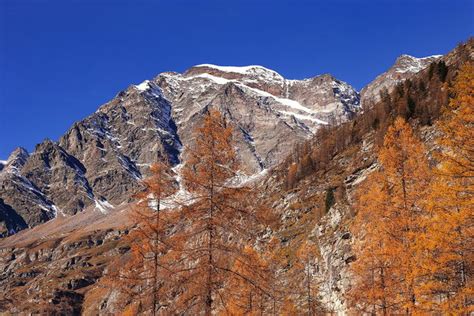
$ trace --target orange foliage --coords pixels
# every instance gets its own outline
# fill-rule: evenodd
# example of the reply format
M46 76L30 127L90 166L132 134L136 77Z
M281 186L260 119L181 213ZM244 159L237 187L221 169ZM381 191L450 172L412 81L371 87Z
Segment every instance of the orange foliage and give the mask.
M130 233L127 238L131 246L129 259L124 262L120 269L110 271L107 276L110 286L120 291L122 303L125 307L124 314L131 314L149 312L153 315L163 314L169 299L169 292L164 281L170 281L174 275L171 268L172 260L168 261L166 254L172 249L167 233L170 228L174 225L175 219L172 212L162 209L161 205L164 199L170 196L176 191L173 178L169 171L169 167L164 163L160 162L151 166L151 176L143 182L145 189L136 195L138 201L131 216L135 222L135 227Z
M195 145L187 150L187 159L183 173L183 179L192 197L189 205L183 206L180 213L181 219L180 227L174 237L175 259L180 265L178 270L179 276L175 311L195 314L203 312L208 315L225 309L233 299L234 291L225 286L233 278L238 277L240 281L250 283L250 288L265 289L259 284L261 279L257 278L258 268L251 256L245 255L244 250L245 245L254 245L262 218L257 206L259 203L254 190L248 187L237 187L228 182L237 174L238 166L232 136L232 129L218 111L210 110L205 117L203 124L195 130ZM253 274L245 277L236 270L252 266Z
M429 248L429 254L425 261L425 267L433 277L425 285L425 291L431 293L433 298L423 303L430 309L446 315L455 315L468 314L474 311L474 291L473 272L474 255L473 251L474 237L474 143L474 65L465 65L461 70L456 80L452 91L454 95L449 104L439 125L443 133L438 142L443 151L438 155L440 163L436 169L429 206L432 216L425 237L426 242Z
M234 315L260 315L265 312L267 303L270 299L268 293L268 284L271 277L268 272L267 262L252 248L247 246L243 251L243 255L246 260L244 261L237 259L234 263L232 270L234 272L230 277L225 286L232 295L229 300L225 314Z
M283 303L283 305L281 311L281 315L284 316L293 316L300 315L294 303L290 298L286 298Z
M414 135L409 125L399 117L385 135L384 145L379 154L381 169L370 175L360 190L357 205L358 214L352 227L356 239L354 247L358 260L350 266L355 279L354 286L348 294L353 307L367 313L393 314L398 313L420 313L418 302L418 288L424 277L424 272L419 259L424 252L424 245L418 238L424 230L425 206L430 179L430 174L422 143Z

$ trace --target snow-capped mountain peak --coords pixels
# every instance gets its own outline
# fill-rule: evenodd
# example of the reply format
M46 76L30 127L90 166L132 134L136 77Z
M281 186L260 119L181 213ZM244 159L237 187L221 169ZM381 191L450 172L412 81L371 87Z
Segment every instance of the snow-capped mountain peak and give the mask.
M187 78L204 77L213 76L214 81L221 81L218 83L226 83L218 79L236 80L243 84L257 88L266 86L273 91L266 91L271 93L281 89L285 86L286 79L275 71L264 67L255 65L245 66L221 66L210 64L200 64L192 67L184 72L183 76Z
M141 83L137 85L135 85L135 88L139 91L147 91L145 90L149 89L149 82L151 81L147 80L146 80Z
M435 55L419 58L410 55L404 54L397 58L395 63L394 68L397 73L416 73L427 67L430 63L440 58L443 55Z
M289 154L295 144L311 137L322 125L335 124L349 119L359 109L359 93L349 85L329 75L324 75L302 80L287 80L275 71L256 65L238 67L203 64L192 67L183 73L165 72L152 79L128 87L88 117L76 123L56 142L47 140L38 145L30 156L25 150L18 150L2 167L0 193L8 204L32 226L55 217L59 214L72 215L89 207L106 214L112 205L118 206L130 200L131 194L139 188L141 180L148 175L151 164L164 157L177 167L186 156L186 150L194 140L194 131L209 108L219 109L234 127L234 137L243 177L251 177L275 165ZM39 216L31 211L39 208L43 212Z
M361 90L361 101L362 105L370 104L380 100L380 94L384 89L391 90L399 83L408 79L415 74L427 68L431 63L436 61L442 57L442 55L433 55L421 58L418 58L407 54L403 54L397 58L393 66L388 70L380 75Z
M306 126L307 130L313 132L319 128L321 124L327 124L332 120L343 121L351 117L359 108L359 93L348 84L336 79L331 75L327 74L303 80L292 80L286 79L277 72L262 66L255 65L245 66L221 66L210 64L200 64L192 67L182 74L172 73L164 73L156 79L162 87L165 96L171 100L177 97L182 98L186 96L195 99L210 89L221 89L221 86L232 84L261 100L271 100L273 104L271 108L281 116L296 122L302 126ZM184 89L184 93L176 93ZM185 118L177 120L182 122Z
M275 71L259 65L239 66L222 66L210 64L202 64L191 67L189 71L195 72L197 71L201 71L212 74L220 73L224 77L234 77L236 74L241 75L244 77L269 81L274 81L283 82L284 78L280 74Z
M278 73L273 70L272 70L260 65L236 66L223 66L212 64L200 64L192 67L193 68L211 68L219 70L225 72L231 72L245 74L263 72L270 72L279 75Z

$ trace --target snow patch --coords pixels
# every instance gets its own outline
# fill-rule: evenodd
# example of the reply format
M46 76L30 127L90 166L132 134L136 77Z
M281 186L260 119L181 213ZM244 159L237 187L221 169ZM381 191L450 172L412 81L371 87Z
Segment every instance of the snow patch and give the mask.
M182 205L189 205L193 201L193 197L191 193L187 191L183 183L182 174L181 176L181 171L184 166L183 164L178 164L171 169L176 175L175 179L178 184L178 191L174 194L161 202L160 208L165 209L169 208L173 208Z
M421 58L418 59L435 59L440 58L444 55L430 55L432 56L428 56Z
M99 211L103 214L107 214L111 209L114 209L114 206L104 199L99 200L97 199L94 200L95 204L95 209Z
M296 119L303 120L308 120L313 122L316 123L324 125L328 125L328 122L323 121L319 119L317 119L307 115L304 115L292 112L285 111L279 110L278 112L284 115L290 116L294 116Z
M149 82L151 81L147 80L146 80L141 83L137 85L135 85L135 88L140 91L142 92L148 90L149 88Z
M59 213L61 215L64 216L65 216L65 215L62 210L60 210L57 206L53 204L52 206L51 204L51 208L54 212L54 217L57 218Z
M249 87L244 85L245 87L246 88L259 94L263 96L272 98L276 101L293 109L305 112L312 114L317 114L317 112L312 110L307 107L302 105L298 102L294 100L283 98L278 97L273 95L269 93L255 88Z
M283 79L283 77L275 71L259 65L239 66L220 66L212 64L202 64L192 67L195 68L201 68L205 67L215 69L224 72L244 74L246 75L250 74L261 73L265 72L271 74L276 77Z
M326 125L329 123L316 118L310 116L313 115L317 115L320 111L315 111L305 106L294 100L278 97L274 95L256 88L250 87L237 80L231 80L214 76L206 73L193 76L183 79L184 80L192 80L198 78L202 78L207 79L217 84L223 85L231 82L242 88L249 90L261 96L271 98L277 102L289 108L288 110L294 110L290 111L277 110L281 113L285 115L292 115L298 119L308 120L314 123L322 124ZM295 112L294 111L304 112L307 113L306 115Z
M259 172L254 174L248 175L239 171L238 171L236 176L235 177L231 179L231 185L237 187L243 186L251 184L264 177L268 174L268 169L263 169Z
M206 73L202 73L204 74L201 74L189 77L184 79L185 80L192 80L198 78L202 78L210 80L218 84L219 84L223 85L233 81L234 80L229 80L224 78L218 77Z

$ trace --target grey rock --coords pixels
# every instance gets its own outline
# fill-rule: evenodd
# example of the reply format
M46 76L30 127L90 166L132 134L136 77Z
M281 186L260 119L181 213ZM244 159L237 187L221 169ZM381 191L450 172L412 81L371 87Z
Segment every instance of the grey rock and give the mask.
M46 140L37 146L35 150L29 157L21 170L21 175L36 185L39 190L44 193L60 212L67 214L74 214L88 206L94 198L91 188L85 175L85 168L79 160L65 151L62 147L50 140Z
M27 178L22 175L21 171L29 158L29 155L24 148L18 148L12 152L4 167L0 172L0 198L3 204L2 221L3 225L10 231L12 227L16 231L20 228L26 228L24 222L29 226L33 226L40 223L48 220L54 217L55 211L54 205L45 194L33 183Z

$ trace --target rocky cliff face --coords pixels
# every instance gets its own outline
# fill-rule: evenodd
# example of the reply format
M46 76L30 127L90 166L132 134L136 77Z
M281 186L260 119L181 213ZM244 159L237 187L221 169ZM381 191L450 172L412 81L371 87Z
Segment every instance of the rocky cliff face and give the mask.
M55 217L56 213L55 206L44 193L40 191L38 187L27 178L21 174L21 170L26 164L29 157L28 153L22 148L17 148L10 156L6 162L3 169L0 173L0 193L1 205L0 212L1 228L0 235L5 236L16 233L19 230L28 227L28 225L35 225Z
M249 176L271 167L287 156L295 144L311 137L320 126L349 120L359 109L359 94L351 86L328 75L320 76L304 80L287 80L277 73L261 66L229 67L210 65L197 65L182 74L169 72L160 74L156 78L129 87L84 120L75 123L57 142L47 140L37 145L31 156L23 150L15 151L7 162L1 164L0 185L0 196L8 210L20 221L13 225L11 220L2 220L5 230L11 233L25 227L24 223L31 227L55 217L75 214L89 207L105 213L121 204L130 202L133 194L140 186L140 180L147 175L150 164L158 160L166 159L173 165L179 165L181 152L193 142L193 130L209 108L218 108L235 127L235 137L243 174Z

